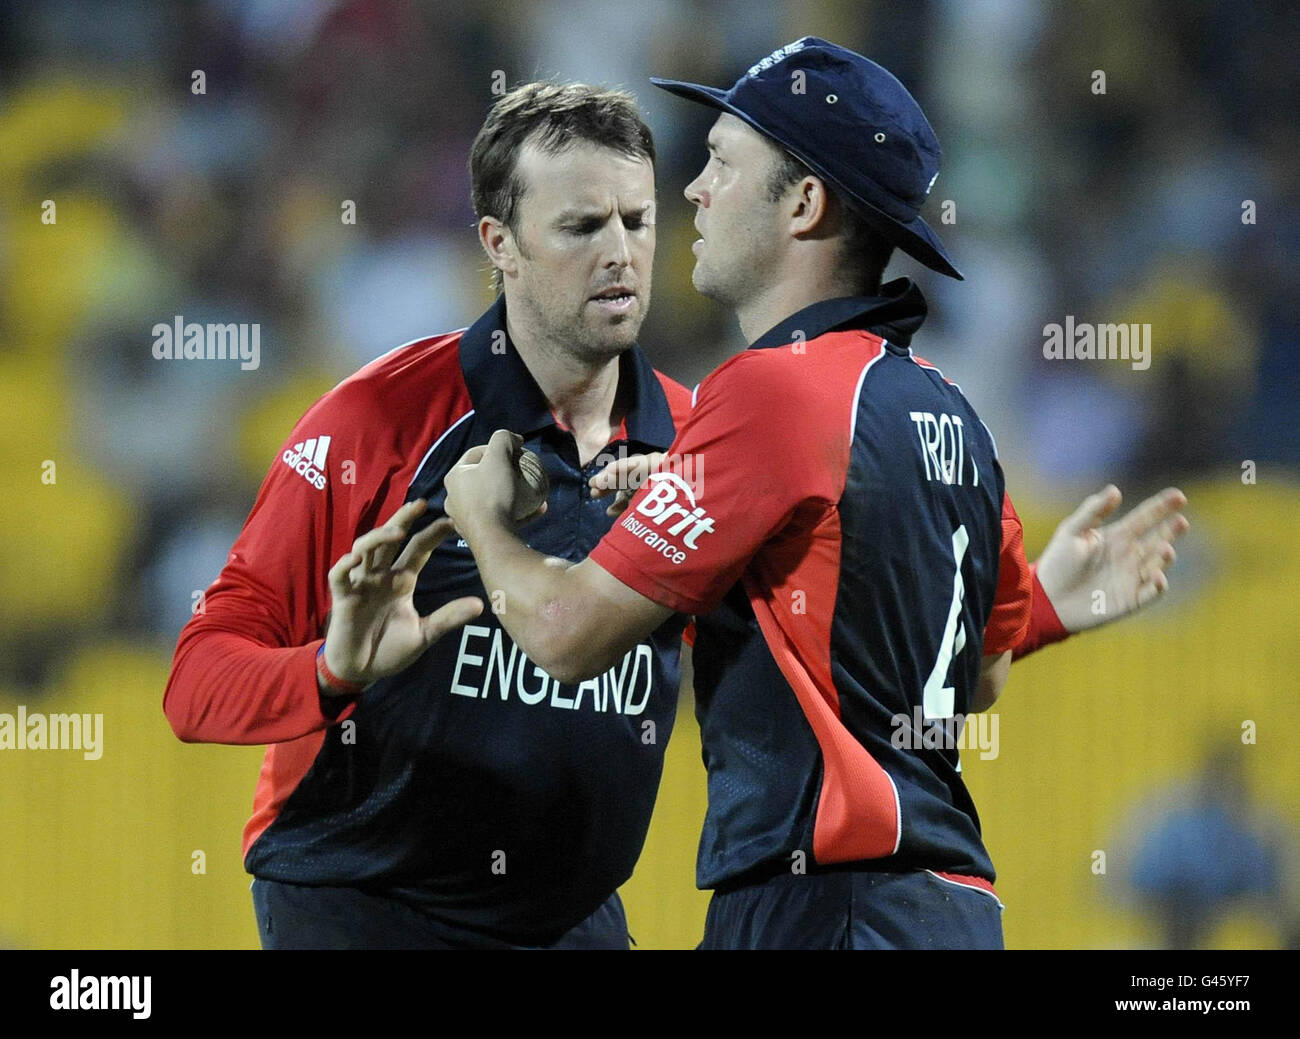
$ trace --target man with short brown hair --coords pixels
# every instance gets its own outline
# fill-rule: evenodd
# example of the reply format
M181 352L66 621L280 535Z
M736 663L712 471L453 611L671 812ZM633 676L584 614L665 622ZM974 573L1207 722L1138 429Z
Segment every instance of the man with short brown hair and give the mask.
M587 86L536 83L518 88L496 102L474 144L470 164L479 236L503 294L470 328L401 345L342 382L310 408L286 441L219 578L206 594L206 608L181 633L165 698L166 715L181 740L269 745L243 847L264 948L628 948L627 924L616 890L630 876L646 835L676 709L682 618L668 618L593 682L561 683L528 659L509 637L468 550L439 512L442 476L463 452L506 424L543 460L551 487L546 509L520 532L548 554L580 560L613 522L588 482L613 456L666 450L690 394L652 368L635 343L650 297L654 240L654 146L630 95Z

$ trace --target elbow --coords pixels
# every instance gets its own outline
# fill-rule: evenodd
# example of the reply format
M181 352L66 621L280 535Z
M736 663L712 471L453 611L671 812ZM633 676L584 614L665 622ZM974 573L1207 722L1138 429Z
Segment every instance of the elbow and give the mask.
M185 743L192 743L201 742L197 730L193 725L187 713L181 710L177 705L174 697L164 696L164 713L173 732L177 739Z
M540 659L534 661L554 679L563 685L573 685L595 677L607 668L587 656L580 644L569 644L568 640L548 640L548 644L543 648Z
M568 608L561 602L552 602L540 608L527 645L522 646L529 657L550 676L564 685L572 685L595 677L613 665L605 659L607 655L602 640L597 637L592 620L577 609Z
M1000 654L984 657L977 686L971 705L971 713L978 713L988 710L997 702L1009 676L1012 658L1011 650Z
M197 743L206 742L195 720L192 705L187 698L177 693L177 671L174 667L163 696L163 711L172 730L177 739L185 743Z
M553 631L539 642L536 655L531 654L535 663L562 685L573 685L594 678L613 665L606 661L599 645L592 637L576 630L565 631Z

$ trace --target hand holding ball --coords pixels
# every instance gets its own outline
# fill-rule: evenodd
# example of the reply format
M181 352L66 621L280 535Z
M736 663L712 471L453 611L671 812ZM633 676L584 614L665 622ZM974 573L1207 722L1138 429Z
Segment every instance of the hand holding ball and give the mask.
M517 526L538 516L545 508L550 485L541 458L536 454L524 449L522 437L501 428L493 433L488 442L469 448L443 479L446 492L443 509L462 536L468 539L480 520L489 519Z
M549 482L540 457L533 452L521 448L516 464L516 492L512 520L517 524L535 516L546 502L549 491Z

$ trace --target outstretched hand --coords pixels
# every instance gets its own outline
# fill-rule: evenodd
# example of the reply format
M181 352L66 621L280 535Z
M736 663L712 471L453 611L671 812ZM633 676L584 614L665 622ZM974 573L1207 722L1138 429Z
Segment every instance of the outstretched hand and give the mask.
M328 574L332 603L325 645L325 662L330 671L345 681L367 683L405 669L439 638L482 613L483 603L478 597L458 598L422 618L412 602L418 574L440 542L455 531L451 520L442 516L411 538L399 555L398 550L414 523L427 509L427 501L418 499L402 506L382 525L355 539L351 551L337 561Z
M1182 512L1188 500L1177 488L1166 488L1142 502L1121 519L1104 526L1100 525L1118 508L1122 498L1119 488L1111 485L1088 497L1058 528L1037 563L1038 577L1064 627L1073 633L1112 622L1139 610L1169 587L1165 571L1177 558L1173 544L1191 525Z

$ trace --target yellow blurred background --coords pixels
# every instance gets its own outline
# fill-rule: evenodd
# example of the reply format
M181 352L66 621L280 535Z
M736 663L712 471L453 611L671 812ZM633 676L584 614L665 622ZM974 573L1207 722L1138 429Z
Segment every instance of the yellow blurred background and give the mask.
M1212 735L1240 742L1244 721L1254 722L1258 741L1241 749L1254 799L1300 830L1294 794L1300 770L1300 704L1292 688L1300 657L1292 631L1295 590L1300 584L1300 547L1289 532L1300 509L1300 485L1267 486L1231 482L1187 487L1193 527L1169 597L1138 619L1077 637L1017 663L999 705L999 755L990 761L966 751L963 764L997 869L1008 948L1144 947L1157 941L1152 922L1130 903L1122 888L1124 820L1146 790L1187 777ZM120 643L89 646L73 657L41 708L50 712L101 712L105 719L104 756L89 762L73 751L0 752L0 876L0 935L12 945L54 948L255 948L257 936L238 844L260 763L261 749L182 745L175 740L160 709L169 658ZM636 874L623 890L632 934L641 949L694 947L701 935L707 895L693 889L694 854L704 810L704 776L691 700L683 695L654 822ZM1215 947L1277 947L1283 939L1276 915L1246 908L1228 914L1213 933ZM1067 503L1051 509L1020 507L1035 554ZM1108 852L1104 875L1094 871L1097 850ZM0 694L0 711L16 711L15 697ZM195 851L204 853L204 872L195 872Z

